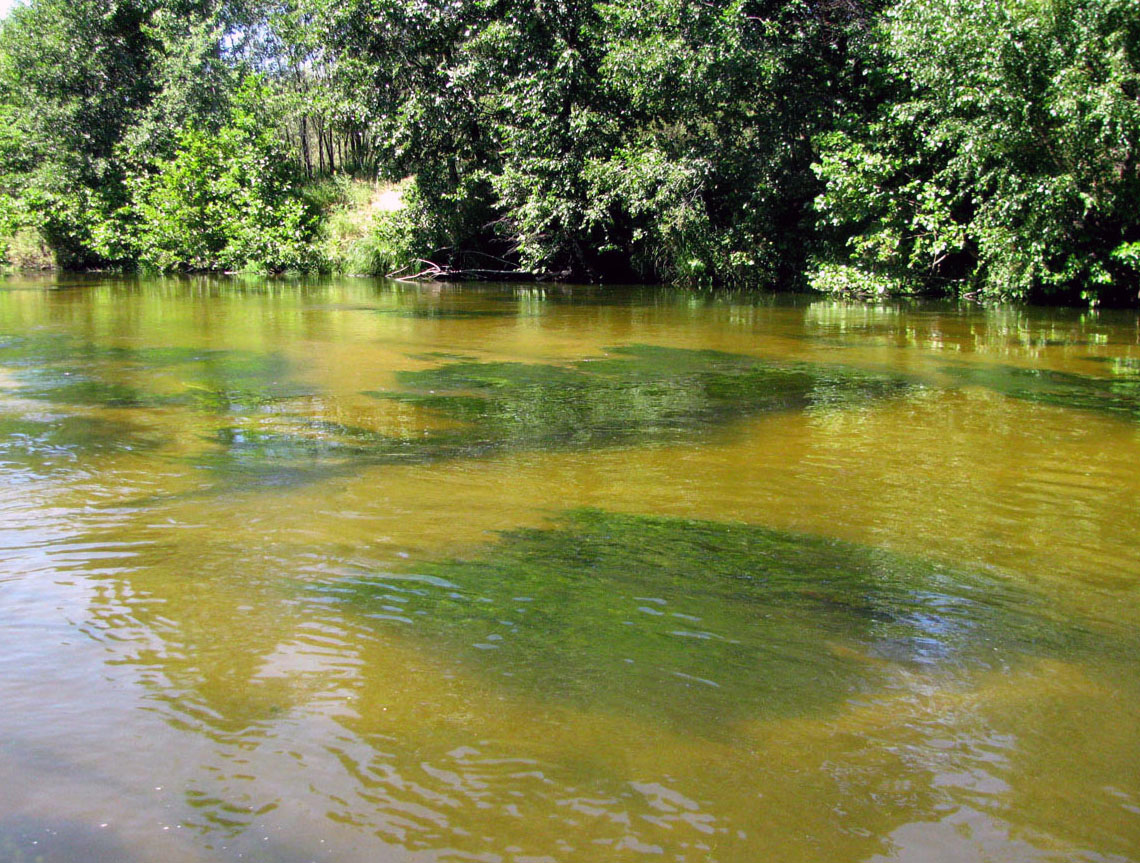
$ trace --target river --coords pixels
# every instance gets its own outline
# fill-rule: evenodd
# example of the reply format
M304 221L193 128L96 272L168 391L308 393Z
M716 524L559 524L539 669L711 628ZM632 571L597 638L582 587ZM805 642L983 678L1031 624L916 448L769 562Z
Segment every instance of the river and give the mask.
M782 861L1140 861L1140 324L1134 313L939 304L860 305L796 296L710 296L653 288L405 285L378 280L7 278L0 286L0 861L274 861Z

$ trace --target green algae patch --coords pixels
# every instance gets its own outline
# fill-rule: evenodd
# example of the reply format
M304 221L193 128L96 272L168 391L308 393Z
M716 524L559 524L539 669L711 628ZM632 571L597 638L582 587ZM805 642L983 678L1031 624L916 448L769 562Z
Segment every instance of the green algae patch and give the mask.
M335 476L353 473L362 465L376 460L382 440L375 440L376 447L368 445L374 436L365 431L321 422L312 422L281 432L250 427L224 427L204 437L209 449L191 456L190 460L196 467L216 473L226 486L251 487L291 487Z
M209 413L241 413L311 393L290 380L291 365L279 354L175 347L145 347L101 346L59 336L36 335L10 338L0 344L0 364L8 369L15 385L7 389L12 396L41 402L78 407L146 409L181 407Z
M1125 359L1109 364L1110 376L1094 376L1044 369L1031 369L1008 366L951 366L941 370L965 385L982 387L1016 399L1063 408L1107 414L1133 421L1140 421L1140 369Z
M987 574L958 569L835 540L744 525L586 511L570 512L551 528L512 531L474 557L425 563L321 588L374 628L396 628L456 655L470 667L536 696L651 716L674 726L712 731L737 719L789 715L814 715L915 672L965 677L982 670L1007 670L1027 655L1067 656L1106 648L1093 635L1063 621L1035 597Z
M67 464L81 456L130 452L154 449L160 443L154 434L130 423L89 416L17 416L0 414L0 464L41 468L54 464Z
M850 369L772 362L721 352L638 345L612 349L608 357L564 365L499 362L456 362L397 375L401 390L372 395L413 403L463 424L463 430L426 442L461 448L462 443L503 449L653 442L681 439L735 420L770 412L846 406L904 393L914 386L903 379Z
M423 464L444 460L480 458L524 450L549 451L586 450L605 446L668 443L694 439L729 427L733 421L770 412L841 408L906 393L915 386L899 378L839 368L774 363L729 353L646 346L615 347L607 357L560 365L451 359L428 369L396 373L398 389L365 394L404 406L422 425L422 434L388 435L349 425L276 412L271 427L249 423L222 429L209 439L215 448L195 459L202 466L270 484L290 484L376 465Z

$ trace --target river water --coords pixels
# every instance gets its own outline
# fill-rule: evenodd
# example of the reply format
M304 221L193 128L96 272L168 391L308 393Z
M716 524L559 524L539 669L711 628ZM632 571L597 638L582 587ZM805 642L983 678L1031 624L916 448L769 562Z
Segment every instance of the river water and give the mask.
M794 297L712 297L655 289L411 286L371 281L11 279L0 285L0 861L512 861L1140 861L1140 328L1135 314L943 305L861 305Z

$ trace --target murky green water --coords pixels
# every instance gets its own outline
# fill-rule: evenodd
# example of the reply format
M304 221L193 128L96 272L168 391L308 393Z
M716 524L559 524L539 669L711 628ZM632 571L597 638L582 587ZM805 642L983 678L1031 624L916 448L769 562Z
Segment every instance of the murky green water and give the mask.
M934 306L870 307L804 299L715 299L659 290L410 287L359 280L304 285L257 281L11 280L0 285L0 861L598 861L1140 861L1140 325L1135 315Z

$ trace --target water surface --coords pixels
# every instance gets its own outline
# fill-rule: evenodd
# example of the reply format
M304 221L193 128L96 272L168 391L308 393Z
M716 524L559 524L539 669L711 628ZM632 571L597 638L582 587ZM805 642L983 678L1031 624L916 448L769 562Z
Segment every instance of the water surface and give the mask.
M1140 861L1140 325L1134 315L942 305L860 306L809 298L708 297L657 289L411 286L369 281L7 279L0 296L0 861L512 861Z

